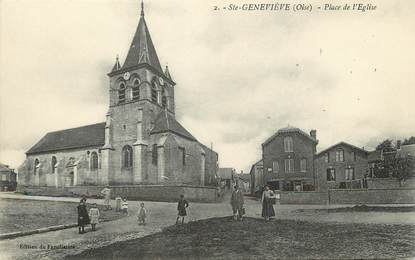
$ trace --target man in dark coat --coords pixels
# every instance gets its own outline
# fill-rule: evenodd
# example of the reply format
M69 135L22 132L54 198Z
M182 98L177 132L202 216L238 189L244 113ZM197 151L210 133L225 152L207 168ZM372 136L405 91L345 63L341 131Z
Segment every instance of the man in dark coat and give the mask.
M88 213L86 206L86 200L87 199L83 198L77 207L78 215L78 224L79 234L81 234L85 233L84 227L90 223L90 221Z
M180 199L179 199L177 208L178 212L178 215L176 220L176 224L179 224L179 220L181 217L182 221L181 222L183 225L185 216L187 216L186 208L189 207L189 203L184 199L184 195L180 195Z
M239 221L243 219L243 210L244 200L242 192L237 185L234 186L234 191L232 192L231 199L231 204L233 212L233 216L234 220L237 220L239 217Z

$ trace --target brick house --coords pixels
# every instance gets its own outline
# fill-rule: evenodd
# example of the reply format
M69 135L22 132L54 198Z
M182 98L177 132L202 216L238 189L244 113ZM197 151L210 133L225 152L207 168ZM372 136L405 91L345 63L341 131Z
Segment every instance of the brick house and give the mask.
M340 142L321 151L317 154L315 160L316 174L319 181L318 186L320 191L325 191L329 189L338 188L350 189L351 188L361 188L365 186L365 179L367 172L367 165L369 152L365 150L344 142Z
M0 191L13 191L16 189L17 181L17 175L14 171L14 170L9 168L9 166L4 164L0 163Z
M318 143L316 136L316 130L311 130L309 135L297 127L288 127L280 129L262 144L262 155L263 165L264 183L269 185L273 189L291 191L303 191L314 190L316 185L316 179L314 171L314 157L316 153L316 147Z
M52 186L59 187L85 185L159 184L168 185L178 185L182 184L204 186L212 184L217 171L218 154L201 143L177 121L175 107L175 85L168 68L162 69L145 20L143 6L142 7L138 25L124 63L121 65L117 57L115 64L109 74L109 106L105 122L48 133L26 152L26 160L19 169L20 180L24 186Z

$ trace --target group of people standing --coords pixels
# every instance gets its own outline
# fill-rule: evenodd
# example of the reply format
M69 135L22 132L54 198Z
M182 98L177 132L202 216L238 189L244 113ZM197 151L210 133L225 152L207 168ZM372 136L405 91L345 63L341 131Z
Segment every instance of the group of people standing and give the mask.
M77 206L78 216L78 226L79 234L84 234L85 232L85 226L91 223L92 231L96 231L96 226L99 222L100 213L96 203L93 203L91 207L88 212L86 205L86 198L82 198L80 201L79 205Z
M263 191L261 200L262 204L262 216L265 221L269 221L271 217L275 216L275 213L273 205L276 204L276 195L273 191L269 189L269 186L265 186ZM244 200L243 194L238 185L235 185L232 193L230 202L232 207L233 213L233 219L243 221L243 215L245 215Z

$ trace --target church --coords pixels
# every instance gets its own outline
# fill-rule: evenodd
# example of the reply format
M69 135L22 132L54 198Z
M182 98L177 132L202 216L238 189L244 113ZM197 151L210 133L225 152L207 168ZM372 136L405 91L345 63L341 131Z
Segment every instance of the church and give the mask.
M118 57L109 75L109 106L105 122L64 130L49 132L26 152L26 158L19 170L19 185L34 186L70 187L86 185L179 185L214 186L216 182L216 174L218 166L218 154L208 147L202 144L175 119L175 91L176 85L167 66L162 69L144 17L143 3L141 3L141 13L138 25L127 55L122 66Z

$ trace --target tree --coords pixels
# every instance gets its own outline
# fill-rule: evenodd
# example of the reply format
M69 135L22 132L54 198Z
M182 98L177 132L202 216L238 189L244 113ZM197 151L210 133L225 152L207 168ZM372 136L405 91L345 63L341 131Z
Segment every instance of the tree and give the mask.
M415 144L415 136L411 136L410 138L403 140L405 141L401 144L405 145L408 145Z
M387 139L383 141L376 147L376 150L390 151L394 150L394 148L391 140L389 139Z
M406 180L410 177L414 176L415 172L415 160L413 156L409 156L403 157L398 157L391 160L392 167L390 169L392 172L392 177L396 178L400 181L400 185Z

